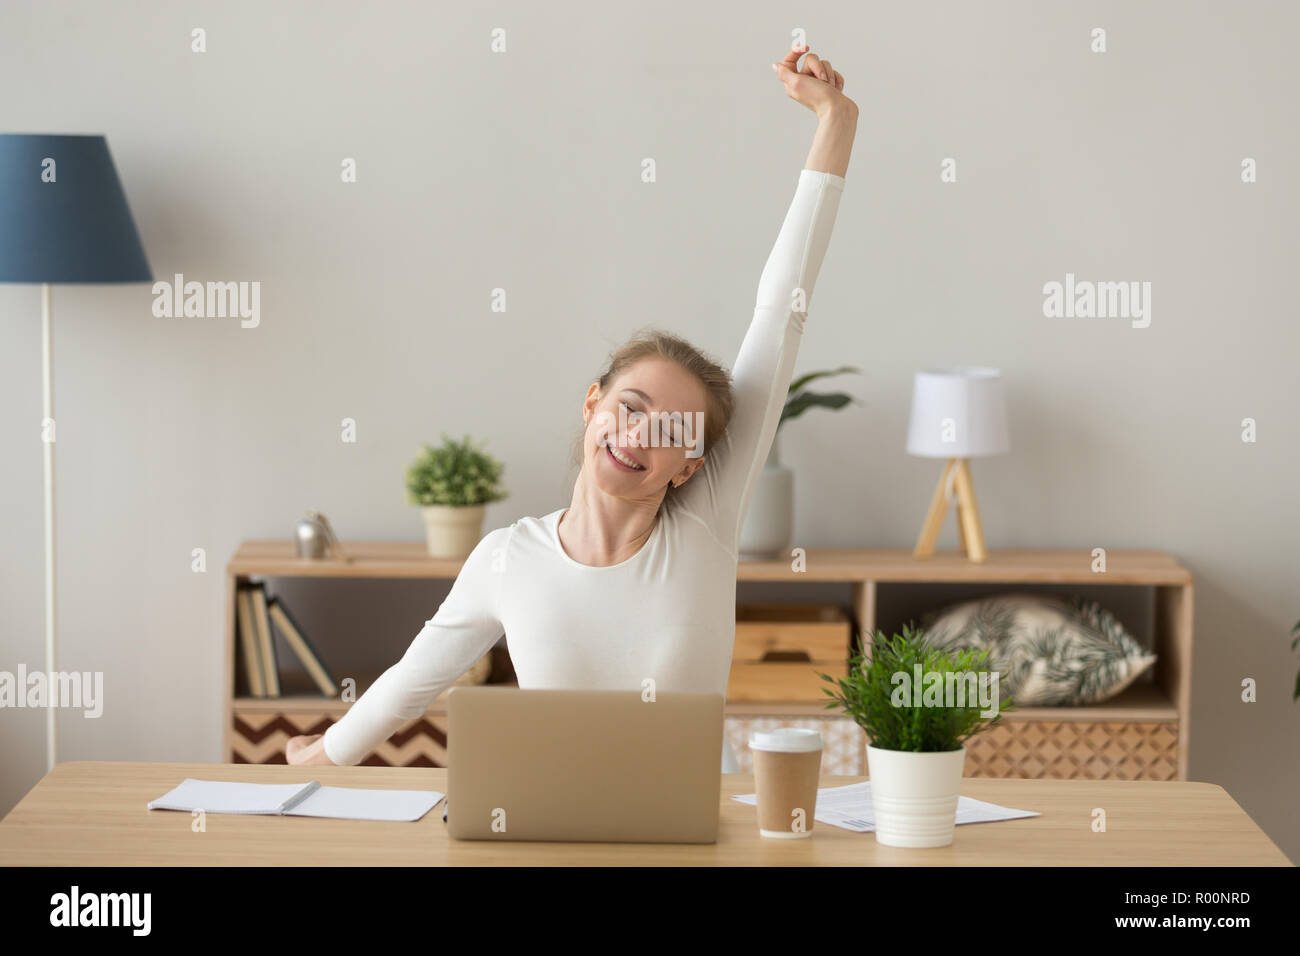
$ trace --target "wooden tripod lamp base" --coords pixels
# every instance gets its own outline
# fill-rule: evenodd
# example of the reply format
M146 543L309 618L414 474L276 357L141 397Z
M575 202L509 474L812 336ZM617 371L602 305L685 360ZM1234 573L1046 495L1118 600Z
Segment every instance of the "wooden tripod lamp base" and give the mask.
M955 492L959 536L962 550L973 563L986 561L987 554L967 458L947 459L913 554L915 560L933 556L936 542L943 525L950 497L949 483Z

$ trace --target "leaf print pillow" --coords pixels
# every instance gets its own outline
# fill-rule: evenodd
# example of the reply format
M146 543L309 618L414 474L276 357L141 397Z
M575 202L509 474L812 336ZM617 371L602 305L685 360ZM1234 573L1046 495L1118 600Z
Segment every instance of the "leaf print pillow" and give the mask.
M1000 673L999 681L1018 706L1081 705L1100 703L1122 692L1154 664L1156 656L1142 647L1114 616L1094 601L1075 596L1067 600L1025 593L1011 593L968 601L922 615L920 623L932 645L948 648L988 648L991 663Z

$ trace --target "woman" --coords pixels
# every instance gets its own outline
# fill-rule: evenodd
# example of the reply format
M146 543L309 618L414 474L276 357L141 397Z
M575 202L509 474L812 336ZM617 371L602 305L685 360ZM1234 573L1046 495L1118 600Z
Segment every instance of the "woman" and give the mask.
M843 76L803 46L772 65L788 96L817 113L818 126L791 205L759 282L756 308L731 376L680 338L657 332L635 339L613 354L607 373L589 388L584 404L580 468L569 507L540 518L526 517L487 534L468 556L447 598L405 652L324 735L291 737L285 749L288 763L354 765L409 720L422 716L430 703L506 634L520 687L643 691L650 680L656 690L726 693L733 648L739 535L749 500L773 440L792 375L811 294L833 227L856 128L857 106L842 93ZM723 771L736 772L734 753L723 739Z

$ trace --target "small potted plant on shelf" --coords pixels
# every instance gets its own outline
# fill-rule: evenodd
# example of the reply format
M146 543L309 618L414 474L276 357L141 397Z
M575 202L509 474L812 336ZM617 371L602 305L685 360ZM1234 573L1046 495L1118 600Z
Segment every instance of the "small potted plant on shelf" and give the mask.
M946 649L929 646L924 632L907 625L891 639L879 630L871 643L871 654L854 653L846 679L820 674L825 681L838 685L838 691L822 688L833 699L826 708L839 707L863 729L869 740L867 751L877 842L902 847L934 847L951 845L966 753L965 740L999 722L1003 711L1011 709L1010 697L1001 696L997 671L988 669L988 649Z
M742 528L740 543L741 559L746 560L764 560L778 557L788 550L793 530L793 469L780 462L779 449L781 429L784 424L799 417L811 408L840 409L855 400L849 395L841 392L819 393L808 388L808 384L822 378L849 373L861 373L857 367L843 366L835 369L812 372L801 376L791 383L766 462L753 492Z
M468 435L460 443L442 433L443 443L439 448L425 443L422 453L407 467L406 482L409 502L420 506L425 524L428 552L433 557L462 558L468 555L481 539L486 504L505 499L509 495L499 484L504 466L488 454L474 447Z

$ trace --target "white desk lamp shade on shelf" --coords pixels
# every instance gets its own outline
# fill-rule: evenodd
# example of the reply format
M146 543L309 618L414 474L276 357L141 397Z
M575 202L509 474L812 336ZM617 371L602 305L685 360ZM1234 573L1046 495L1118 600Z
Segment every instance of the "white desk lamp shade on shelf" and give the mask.
M906 451L913 455L947 460L913 553L917 559L932 557L949 501L955 496L961 548L973 562L983 562L987 557L968 459L1005 453L1010 448L1003 378L997 369L974 366L960 366L955 368L922 370L915 375Z
M919 371L915 375L906 452L915 456L946 459L964 459L1001 454L1009 450L1009 437L1003 380L998 369L962 366L953 368Z

